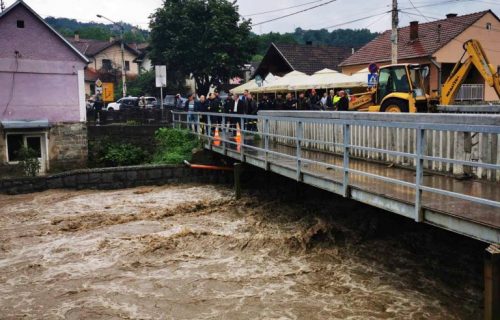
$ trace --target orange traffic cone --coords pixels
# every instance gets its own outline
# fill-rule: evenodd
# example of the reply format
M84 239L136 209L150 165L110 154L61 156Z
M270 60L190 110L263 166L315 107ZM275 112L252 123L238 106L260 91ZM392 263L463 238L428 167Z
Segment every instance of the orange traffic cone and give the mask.
M221 139L220 138L218 126L215 127L214 140L213 145L216 146L220 146L221 142Z
M239 123L236 123L236 130L237 128L235 140L237 143L241 143L241 133Z

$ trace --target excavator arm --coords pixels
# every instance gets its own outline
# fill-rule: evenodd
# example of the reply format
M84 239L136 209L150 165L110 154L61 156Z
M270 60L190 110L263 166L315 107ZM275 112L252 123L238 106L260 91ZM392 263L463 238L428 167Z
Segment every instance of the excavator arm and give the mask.
M471 69L472 65L474 65L478 71L485 80L488 85L494 88L498 96L500 97L500 78L497 72L495 73L494 69L489 62L480 43L476 40L472 39L464 43L464 56L467 52L468 56L464 62L462 62L463 57L457 62L445 83L443 84L440 104L445 105L449 105L453 103L456 95Z

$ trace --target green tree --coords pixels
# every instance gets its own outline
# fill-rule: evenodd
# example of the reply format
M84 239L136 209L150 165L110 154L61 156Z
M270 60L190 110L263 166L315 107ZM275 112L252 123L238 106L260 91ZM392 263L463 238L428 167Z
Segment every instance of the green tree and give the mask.
M233 77L241 75L241 69L245 63L249 62L256 51L256 43L255 38L251 36L251 20L241 20L235 2L226 0L165 0L163 4L151 17L150 30L151 57L154 64L167 64L169 77L180 81L192 74L195 80L199 92L205 94L209 89L211 85L218 86Z

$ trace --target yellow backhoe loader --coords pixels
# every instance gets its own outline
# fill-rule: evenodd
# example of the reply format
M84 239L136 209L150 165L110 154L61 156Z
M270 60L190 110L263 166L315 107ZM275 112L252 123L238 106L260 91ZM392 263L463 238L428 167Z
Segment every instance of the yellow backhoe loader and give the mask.
M432 104L449 105L454 103L455 97L473 65L485 80L486 84L494 88L500 98L500 78L488 60L481 45L477 40L471 39L464 43L464 53L460 60L456 63L449 77L442 86L441 95L431 95L425 92L425 81L429 74L429 67L417 64L397 64L381 67L378 72L378 84L368 92L351 96L349 110L377 112L427 112ZM466 54L466 59L462 61Z

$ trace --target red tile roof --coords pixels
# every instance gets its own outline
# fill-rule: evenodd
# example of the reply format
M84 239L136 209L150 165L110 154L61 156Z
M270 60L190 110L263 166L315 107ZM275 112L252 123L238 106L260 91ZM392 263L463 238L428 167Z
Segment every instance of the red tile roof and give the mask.
M415 41L410 41L410 26L398 29L398 35L399 39L398 44L398 59L406 59L430 56L454 39L487 13L493 13L490 10L464 15L426 23L419 24L418 37ZM387 30L379 36L361 48L356 52L341 63L340 66L345 66L390 61L391 57L391 30ZM437 32L441 24L441 32Z
M88 57L92 57L115 44L121 45L119 40L111 41L107 41L88 39L84 39L80 38L78 41L73 38L66 38L69 42L83 54ZM129 50L132 53L138 56L140 52L134 48L130 47L129 45L125 44L125 49Z

